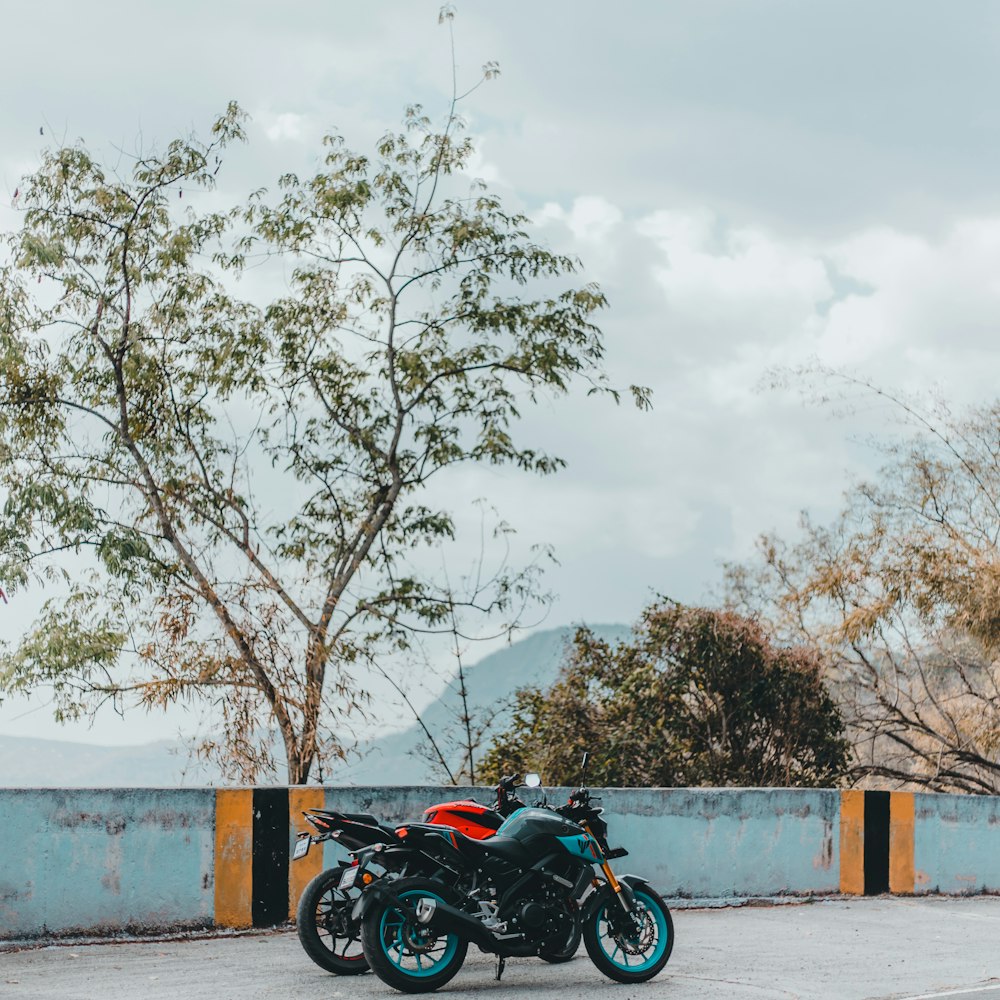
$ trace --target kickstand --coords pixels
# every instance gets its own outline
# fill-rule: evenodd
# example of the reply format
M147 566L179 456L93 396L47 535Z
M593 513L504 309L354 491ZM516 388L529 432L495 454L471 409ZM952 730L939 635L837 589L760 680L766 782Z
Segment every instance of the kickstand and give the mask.
M506 961L503 955L497 955L495 978L498 983L501 979L505 968Z

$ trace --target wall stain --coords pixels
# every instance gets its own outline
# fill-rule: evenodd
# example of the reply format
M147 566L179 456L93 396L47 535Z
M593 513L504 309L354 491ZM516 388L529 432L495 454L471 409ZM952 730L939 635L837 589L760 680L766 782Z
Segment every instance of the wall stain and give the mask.
M189 812L158 809L152 809L144 812L136 819L139 824L153 826L166 831L172 831L177 828L188 829L195 825L202 826L204 821L202 817L194 816Z
M827 870L832 869L834 848L833 841L833 823L829 820L825 820L822 834L823 838L820 852L814 857L813 864L814 869L820 869Z
M53 817L54 824L62 828L71 830L83 827L94 829L102 829L110 835L117 835L123 833L127 826L126 817L120 814L108 815L104 813L74 812L57 811Z
M24 888L20 889L9 886L0 887L0 903L5 902L27 901L31 899L33 895L33 883L29 882Z

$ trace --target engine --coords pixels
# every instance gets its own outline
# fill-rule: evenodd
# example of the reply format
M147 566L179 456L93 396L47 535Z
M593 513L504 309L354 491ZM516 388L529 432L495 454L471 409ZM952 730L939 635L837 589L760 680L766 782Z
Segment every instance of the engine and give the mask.
M554 888L536 885L514 901L505 900L501 919L505 920L508 933L522 933L530 940L540 942L550 938L565 935L568 921L575 919L568 908L574 905L565 899L565 891L557 892Z

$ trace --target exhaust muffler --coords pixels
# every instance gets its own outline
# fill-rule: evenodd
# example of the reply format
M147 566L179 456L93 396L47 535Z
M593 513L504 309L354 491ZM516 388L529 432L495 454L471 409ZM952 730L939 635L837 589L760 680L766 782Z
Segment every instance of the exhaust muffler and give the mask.
M449 904L433 898L423 897L416 903L416 921L434 931L454 933L490 951L495 950L496 940L491 932L477 919Z

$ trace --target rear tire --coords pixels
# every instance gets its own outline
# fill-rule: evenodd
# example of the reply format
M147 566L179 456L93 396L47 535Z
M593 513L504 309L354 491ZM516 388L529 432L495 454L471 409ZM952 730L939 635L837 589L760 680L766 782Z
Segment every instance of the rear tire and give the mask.
M674 933L672 919L666 904L654 890L644 885L633 888L633 895L642 926L627 935L616 934L608 918L609 909L620 905L615 895L610 894L588 915L583 928L583 939L590 958L598 969L611 979L624 983L634 983L647 981L659 973L670 958L674 941Z
M365 956L372 970L387 984L397 990L409 993L422 993L436 990L451 980L465 961L468 943L455 933L435 934L427 928L412 921L404 911L390 903L374 905L362 919L361 936ZM428 878L414 877L398 879L391 884L396 896L415 905L420 898L432 898L446 903L447 887Z
M358 894L356 890L340 891L339 885L342 874L347 866L338 866L322 872L309 882L299 900L296 916L298 938L307 955L319 966L329 972L340 975L355 975L367 972L369 967L361 947L359 925L351 920L350 914Z

